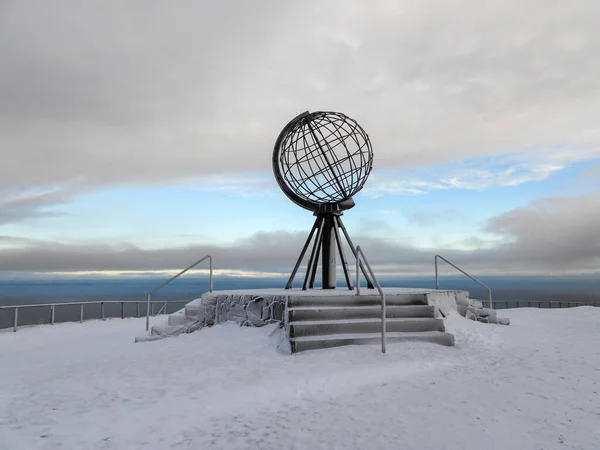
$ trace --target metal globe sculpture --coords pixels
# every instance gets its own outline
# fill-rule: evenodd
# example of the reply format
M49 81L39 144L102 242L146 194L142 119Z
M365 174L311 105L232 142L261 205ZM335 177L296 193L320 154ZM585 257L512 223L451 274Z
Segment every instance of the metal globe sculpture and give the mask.
M297 116L284 127L275 143L272 161L275 178L286 196L299 206L314 212L316 220L287 283L286 289L291 288L293 280L312 240L313 244L302 289L313 288L320 252L322 263L322 289L332 289L336 287L336 247L339 253L348 289L354 289L340 235L340 228L356 258L356 250L341 220L341 214L355 205L352 197L362 189L371 171L373 154L369 137L356 121L339 112L311 112L307 111ZM371 280L361 263L361 268L369 288L373 288Z
M373 154L368 136L356 121L341 113L335 112L306 112L294 118L282 131L276 143L273 155L273 167L277 181L284 192L292 201L309 210L317 211L325 204L338 204L338 209L345 209L354 204L347 201L363 188L371 170Z

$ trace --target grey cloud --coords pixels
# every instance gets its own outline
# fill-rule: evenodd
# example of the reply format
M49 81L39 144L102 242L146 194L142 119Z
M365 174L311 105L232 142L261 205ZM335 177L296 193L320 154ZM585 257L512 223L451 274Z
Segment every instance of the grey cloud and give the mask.
M53 191L14 194L3 193L0 190L0 225L17 222L26 219L53 216L64 214L52 210L48 210L48 207L55 206L65 202L71 197L70 193L62 189L51 190Z
M338 109L356 118L373 138L376 167L409 167L519 149L600 144L600 132L596 118L600 114L599 39L596 30L600 4L596 1L499 2L346 2L250 2L231 0L220 2L81 2L65 0L32 4L15 1L3 2L0 17L0 158L0 188L25 189L34 186L56 186L75 181L96 187L127 183L153 183L231 171L269 171L271 148L279 130L292 116L306 109Z
M597 194L573 198L553 198L536 201L527 207L511 211L490 221L487 230L507 238L507 242L500 248L500 255L506 257L510 256L521 261L521 264L541 264L545 267L561 269L593 268L597 271L600 267L600 198Z
M480 248L470 251L439 248L431 249L416 248L399 241L356 233L353 237L364 249L371 263L383 272L409 273L431 273L433 254L440 253L474 273L549 273L588 271L597 271L600 266L600 242L597 231L600 220L600 198L595 195L575 198L554 198L532 203L529 207L511 211L488 222L487 231L508 238L493 246L488 242L473 239L471 245L481 244ZM177 269L184 267L194 259L208 253L215 257L215 269L246 270L289 273L306 238L306 233L260 232L241 240L230 246L199 245L182 248L146 250L129 245L115 246L65 245L50 242L32 243L29 247L0 250L0 270L13 271L143 270Z

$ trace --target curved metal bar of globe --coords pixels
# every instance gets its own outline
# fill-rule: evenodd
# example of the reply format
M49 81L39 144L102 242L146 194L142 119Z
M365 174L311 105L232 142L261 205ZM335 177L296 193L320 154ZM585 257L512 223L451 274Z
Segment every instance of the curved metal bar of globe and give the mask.
M285 289L291 289L293 280L300 266L305 255L307 249L311 241L315 231L317 230L320 221L320 217L317 217L309 234L304 245L299 257L287 282Z
M322 154L327 164L329 170L335 180L338 187L340 191L340 195L347 198L347 193L342 184L339 178L339 176L334 169L332 164L327 155L327 152L323 148L321 144L321 140L317 137L315 132L309 119L304 118L307 125L315 143L318 147Z
M353 291L354 287L349 271L349 269L342 243L341 238L339 233L340 219L338 215L334 215L333 219L334 223L334 231L339 253L341 262L345 277L348 289Z
M349 235L340 217L338 217L338 223L344 234L351 250L354 256L354 257L358 259L357 252ZM367 282L367 287L370 289L374 289L374 286L371 280L366 271L362 262L360 262L360 268Z
M284 138L293 127L301 120L310 114L310 111L305 111L294 118L282 129L275 143L272 158L272 165L275 177L278 184L284 193L292 202L305 209L312 211L316 211L320 207L318 203L306 200L295 194L287 185L284 180L280 170L278 157L279 153L278 151Z

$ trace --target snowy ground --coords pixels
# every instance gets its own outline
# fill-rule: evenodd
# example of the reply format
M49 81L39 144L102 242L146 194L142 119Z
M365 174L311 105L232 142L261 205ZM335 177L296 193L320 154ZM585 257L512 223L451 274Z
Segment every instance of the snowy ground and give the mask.
M562 310L521 309L501 311L512 320L509 327L480 324L451 316L446 327L457 336L455 349L423 343L389 344L387 355L380 355L378 346L350 347L288 355L277 351L273 326L259 329L241 328L229 323L188 335L152 342L133 344L133 338L144 330L144 319L113 320L28 328L0 334L0 449L377 449L545 449L600 449L600 308L582 307Z

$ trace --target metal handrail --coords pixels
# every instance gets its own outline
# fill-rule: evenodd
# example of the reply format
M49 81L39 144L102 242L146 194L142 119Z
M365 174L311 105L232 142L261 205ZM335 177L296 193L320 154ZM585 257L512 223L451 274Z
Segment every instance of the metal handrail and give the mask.
M121 319L125 318L124 309L125 304L137 304L137 312L136 317L140 316L139 312L140 310L139 305L143 301L131 300L100 300L98 301L66 302L52 303L25 304L15 305L0 305L0 310L14 308L13 327L13 331L18 331L19 311L21 308L50 307L50 319L49 324L53 325L55 322L55 308L62 306L80 306L80 322L84 322L84 305L101 305L101 310L100 319L104 320L104 304L121 304ZM163 304L166 302L160 301L152 301L152 305L159 303ZM188 303L183 301L172 301L169 303ZM164 305L157 314L161 313L165 307Z
M356 296L360 295L360 271L359 271L361 260L365 264L374 283L381 296L381 343L382 353L386 353L386 297L367 260L360 246L356 246Z
M435 274L435 283L436 289L439 289L438 263L438 258L442 260L463 274L483 287L488 290L489 308L494 309L492 297L492 289L477 279L455 265L437 253L434 258Z
M147 306L146 327L146 331L149 331L150 309L150 303L152 294L153 294L194 267L202 262L207 259L209 259L209 263L210 275L209 274L210 292L214 291L213 290L213 276L212 257L209 255L205 255L204 257L189 266L177 274L170 278L154 289L150 291L147 295Z

